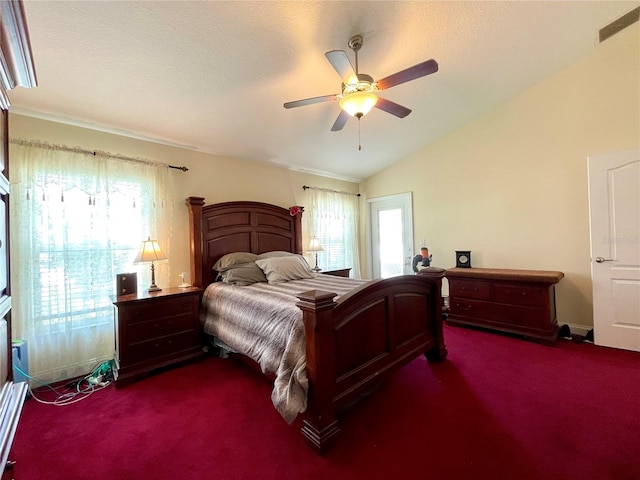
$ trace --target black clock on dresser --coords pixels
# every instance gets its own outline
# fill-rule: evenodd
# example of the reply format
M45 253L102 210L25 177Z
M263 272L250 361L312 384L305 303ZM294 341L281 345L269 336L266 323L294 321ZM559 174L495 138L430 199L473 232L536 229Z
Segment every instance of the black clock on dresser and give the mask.
M456 267L459 268L471 268L471 251L456 251Z

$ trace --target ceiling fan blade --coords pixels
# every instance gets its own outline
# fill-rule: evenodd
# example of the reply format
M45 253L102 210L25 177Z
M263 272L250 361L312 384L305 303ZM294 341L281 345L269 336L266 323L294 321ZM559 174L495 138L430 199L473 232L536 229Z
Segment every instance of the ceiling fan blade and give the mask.
M438 71L438 64L435 60L431 59L408 68L377 81L377 85L380 90L384 90L403 83L431 74Z
M342 110L341 110L339 115L338 116L331 129L331 131L339 131L343 128L350 116L346 111Z
M342 50L333 50L325 53L325 56L340 76L344 84L355 83L357 82L357 75L346 53Z
M284 103L284 108L288 108L286 109L297 107L318 103L335 100L338 98L338 94L331 94L333 95L328 95L310 98Z
M378 97L378 100L375 106L376 107L386 112L396 116L400 118L403 118L410 114L412 110L394 102Z

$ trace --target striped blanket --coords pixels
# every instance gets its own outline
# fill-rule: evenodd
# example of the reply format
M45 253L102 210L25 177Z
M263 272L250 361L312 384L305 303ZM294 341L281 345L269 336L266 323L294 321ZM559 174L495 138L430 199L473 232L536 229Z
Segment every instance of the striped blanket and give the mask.
M306 370L304 325L302 321L302 311L295 305L299 301L296 295L309 290L322 290L339 294L338 298L367 281L320 274L315 274L313 279L297 280L272 285L262 282L247 286L234 286L218 282L209 285L203 295L201 317L205 333L218 338L235 350L251 358L259 364L263 372L276 375L271 399L276 409L288 423L293 422L297 414L305 411L308 385Z

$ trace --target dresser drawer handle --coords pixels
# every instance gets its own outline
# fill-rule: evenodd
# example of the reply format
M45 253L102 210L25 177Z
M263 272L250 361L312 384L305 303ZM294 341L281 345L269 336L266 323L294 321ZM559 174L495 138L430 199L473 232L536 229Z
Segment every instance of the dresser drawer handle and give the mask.
M153 326L154 329L163 329L170 328L172 325L172 321L167 321L163 323L156 322Z
M456 308L467 311L471 309L471 305L468 304L463 306L463 305L457 303L456 306Z

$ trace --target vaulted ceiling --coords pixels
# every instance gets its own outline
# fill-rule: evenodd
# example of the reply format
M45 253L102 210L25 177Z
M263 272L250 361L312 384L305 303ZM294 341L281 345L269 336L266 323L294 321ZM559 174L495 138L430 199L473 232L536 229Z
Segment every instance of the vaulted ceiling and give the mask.
M25 114L234 158L258 161L350 180L363 179L480 116L597 49L597 30L638 5L638 1L521 1L328 2L144 1L25 1L25 7L39 87L28 90L18 88L10 92L13 112ZM324 55L328 50L344 49L355 66L353 54L346 43L353 34L363 34L365 43L359 53L359 70L378 79L431 58L438 61L439 72L381 92L379 96L413 109L411 114L402 120L376 108L359 121L350 118L342 132L329 131L339 112L338 102L322 103L286 110L284 102L340 92L341 80ZM358 151L358 126L363 150Z

